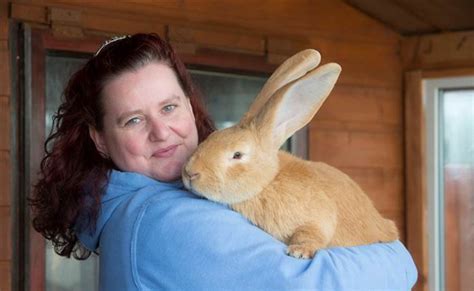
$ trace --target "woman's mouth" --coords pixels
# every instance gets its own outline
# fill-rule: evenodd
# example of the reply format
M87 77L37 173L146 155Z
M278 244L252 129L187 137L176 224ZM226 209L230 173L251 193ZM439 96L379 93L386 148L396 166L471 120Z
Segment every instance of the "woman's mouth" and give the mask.
M173 145L171 146L170 146L160 149L153 153L153 157L161 158L165 158L169 157L173 155L177 149L179 145Z

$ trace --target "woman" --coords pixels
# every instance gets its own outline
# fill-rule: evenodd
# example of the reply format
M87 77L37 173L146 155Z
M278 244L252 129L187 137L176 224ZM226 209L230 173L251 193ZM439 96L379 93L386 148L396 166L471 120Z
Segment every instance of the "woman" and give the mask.
M198 144L213 131L212 123L201 105L199 97L184 66L169 45L154 34L139 34L112 41L105 45L70 80L64 94L65 99L55 118L55 131L45 142L51 146L41 165L41 176L31 199L34 215L33 224L36 230L52 241L58 255L86 258L94 251L100 251L100 290L153 289L200 289L204 290L225 289L318 289L322 290L347 289L389 289L405 290L411 288L416 280L416 270L409 254L400 242L348 248L338 248L319 251L313 260L299 260L285 255L286 246L251 224L241 216L224 206L197 197L185 191L180 180L181 168Z

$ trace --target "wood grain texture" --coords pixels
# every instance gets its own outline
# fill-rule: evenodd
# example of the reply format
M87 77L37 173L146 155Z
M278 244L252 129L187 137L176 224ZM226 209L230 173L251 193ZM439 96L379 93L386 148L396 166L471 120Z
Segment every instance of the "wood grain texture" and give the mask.
M310 127L310 159L323 161L337 167L376 167L403 168L403 146L402 133L369 132L355 131L314 130Z
M233 52L263 56L265 53L265 40L263 36L258 36L248 35L241 33L233 33L214 30L197 29L189 27L170 25L168 28L168 38L176 44L193 44L196 49L200 47L205 48L210 48Z
M392 43L396 42L397 34L374 20L339 0L324 0L308 1L304 0L284 1L263 0L257 3L238 0L219 1L215 0L200 1L133 1L133 3L119 2L112 3L104 1L86 1L80 4L73 0L64 1L43 1L42 4L46 6L60 5L65 6L81 6L84 10L91 9L98 11L106 11L114 13L127 13L147 18L159 19L165 23L176 24L193 24L198 26L215 27L231 27L235 30L247 32L252 31L267 34L286 35L290 36L299 35L305 36L314 35L324 35L332 37L341 36L350 39ZM36 1L20 1L24 3L33 3Z
M9 51L7 47L4 46L8 43L5 41L0 41L0 91L0 95L5 96L10 96L11 94L10 72L10 62Z
M408 223L406 228L407 234L407 246L413 258L418 269L418 281L413 290L428 290L428 253L427 230L427 220L426 216L427 210L426 170L425 166L426 158L425 150L426 146L425 133L425 125L422 101L422 71L412 71L405 74L405 105L404 109L405 113L405 156L406 202L406 218Z
M11 288L11 283L12 279L11 278L11 272L12 270L10 261L0 261L0 290L5 291L13 290Z
M0 150L0 174L1 172L0 179L0 206L10 206L11 204L11 165L10 152L5 150ZM1 232L0 234L4 235Z
M401 53L403 65L406 69L438 69L461 68L474 68L474 31L470 31L451 33L447 33L435 35L416 36L403 39L401 49Z
M8 206L0 206L0 234L2 234L2 238L0 241L0 261L7 261L11 260L11 208Z
M0 140L0 150L4 150L6 151L10 150L10 123L11 119L10 114L10 107L9 96L0 96L0 136L2 137Z

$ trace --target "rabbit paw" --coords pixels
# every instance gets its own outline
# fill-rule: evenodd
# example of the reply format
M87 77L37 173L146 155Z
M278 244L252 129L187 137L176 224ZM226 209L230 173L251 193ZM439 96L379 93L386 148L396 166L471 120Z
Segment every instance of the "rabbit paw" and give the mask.
M316 251L313 247L308 244L293 244L288 246L287 250L287 254L291 256L296 258L307 259L313 258L316 252Z

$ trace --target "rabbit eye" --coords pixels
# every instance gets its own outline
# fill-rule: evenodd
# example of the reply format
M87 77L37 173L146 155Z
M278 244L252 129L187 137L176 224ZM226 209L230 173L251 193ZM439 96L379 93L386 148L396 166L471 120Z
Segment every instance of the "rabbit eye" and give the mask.
M240 152L235 152L233 156L233 159L241 159L242 155L242 153Z

